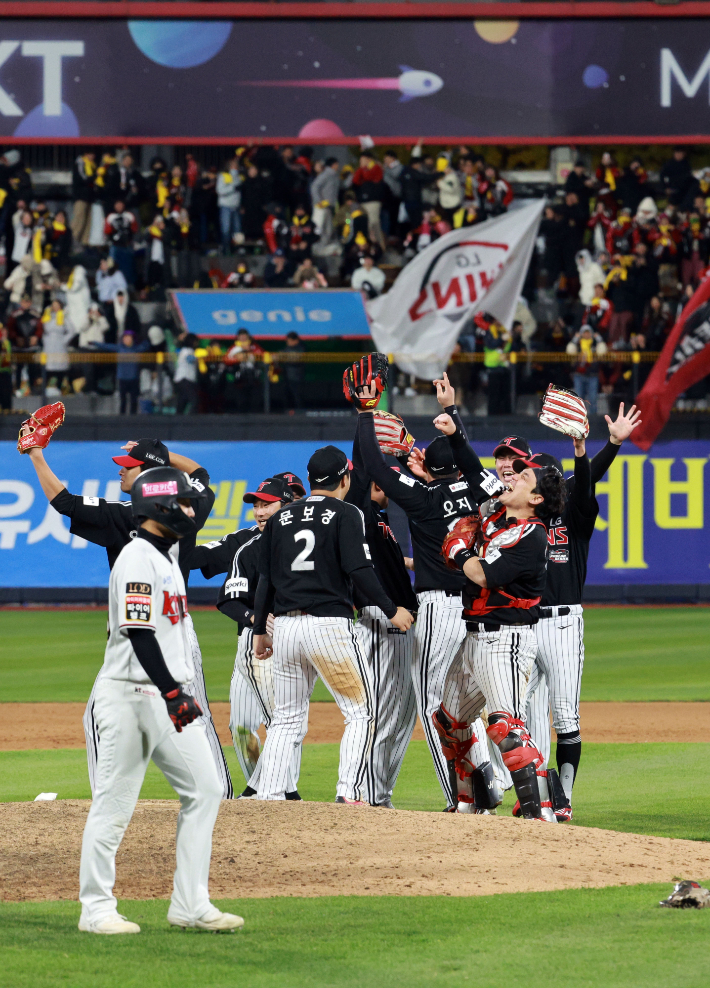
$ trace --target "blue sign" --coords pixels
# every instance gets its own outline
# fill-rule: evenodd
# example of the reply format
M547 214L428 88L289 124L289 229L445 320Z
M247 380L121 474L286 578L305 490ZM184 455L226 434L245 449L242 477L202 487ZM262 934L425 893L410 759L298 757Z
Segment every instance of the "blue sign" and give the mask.
M171 294L182 322L189 331L203 337L234 337L239 328L245 328L255 336L284 337L289 331L296 331L301 337L320 338L332 336L351 337L370 336L369 328L361 293L353 290L324 290L303 291L294 289L256 290L207 290L175 290Z
M710 543L704 524L710 513L710 490L705 486L709 444L700 440L656 444L646 455L627 442L604 479L596 486L601 511L591 545L588 584L704 584L710 582ZM48 505L28 456L18 456L13 442L0 443L0 586L107 586L108 569L105 551L69 533L69 522ZM199 537L205 543L254 522L250 506L243 503L243 495L271 473L288 470L305 479L307 460L321 442L190 442L170 444L175 451L195 459L209 471L216 499L212 513ZM47 462L72 493L126 500L120 492L117 467L110 458L119 452L119 443L53 442L46 452ZM569 472L574 467L572 442L550 441L543 448L559 457ZM493 443L476 444L485 466L492 466ZM206 583L198 571L191 577L194 586ZM588 443L591 455L603 444ZM339 443L346 453L351 453L350 443Z

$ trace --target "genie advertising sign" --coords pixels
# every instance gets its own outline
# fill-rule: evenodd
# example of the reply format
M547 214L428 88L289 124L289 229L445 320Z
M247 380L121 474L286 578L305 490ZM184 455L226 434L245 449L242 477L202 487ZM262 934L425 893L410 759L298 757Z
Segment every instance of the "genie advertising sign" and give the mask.
M705 20L651 18L622 20L287 20L239 21L3 20L0 35L0 134L6 138L115 138L170 141L253 139L306 141L327 144L365 133L377 138L522 139L701 136L710 134L710 38Z
M589 554L588 584L710 584L710 545L704 523L710 512L710 486L707 467L710 449L706 441L681 441L655 445L645 454L626 443L606 476L596 487L600 510ZM18 456L13 443L0 443L0 587L88 587L108 585L106 551L70 534L68 521L47 504L28 456ZM202 543L220 538L236 529L254 524L251 506L243 502L243 495L270 474L288 469L305 478L307 461L321 442L190 442L173 444L175 451L195 459L208 469L217 498L212 512L198 539ZM89 498L128 499L120 493L116 467L111 460L119 445L105 442L82 443L54 441L47 451L47 461L72 492ZM560 458L569 476L573 468L572 442L545 442L544 449ZM485 466L492 467L494 443L475 444ZM190 578L193 585L206 584L199 571ZM565 531L556 528L557 545L564 545ZM592 456L602 443L587 443ZM338 444L350 455L350 443Z

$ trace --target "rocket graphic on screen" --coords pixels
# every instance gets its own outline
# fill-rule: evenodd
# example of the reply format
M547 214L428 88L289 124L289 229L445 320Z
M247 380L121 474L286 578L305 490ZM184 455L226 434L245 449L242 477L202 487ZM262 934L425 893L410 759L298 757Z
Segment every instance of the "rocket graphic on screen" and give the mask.
M390 77L346 79L279 80L243 82L244 85L266 87L344 89L389 89L401 91L400 102L407 102L415 98L431 95L439 91L445 83L437 74L422 70L417 70L405 65L400 65L401 74L397 77Z

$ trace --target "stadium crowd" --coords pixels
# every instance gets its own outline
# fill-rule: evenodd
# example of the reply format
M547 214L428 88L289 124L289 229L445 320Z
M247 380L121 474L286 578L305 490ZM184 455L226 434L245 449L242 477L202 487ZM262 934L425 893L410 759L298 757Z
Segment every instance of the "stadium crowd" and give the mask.
M0 407L9 408L13 393L121 392L121 411L136 411L139 396L156 385L149 354L172 349L170 391L177 411L242 411L252 406L262 375L262 352L244 330L228 345L188 338L167 321L143 326L135 303L164 300L166 287L298 287L309 290L349 284L371 298L385 290L410 258L448 230L485 221L515 207L513 186L482 156L465 147L438 151L364 148L352 164L318 156L311 147L238 147L221 168L201 166L191 153L171 168L158 156L143 173L129 150L78 153L73 167L71 202L48 203L33 192L32 175L15 148L0 156L0 229L5 251L4 296L0 303ZM517 394L538 390L542 377L573 386L595 408L599 393L627 397L651 369L647 362L633 379L627 365L602 359L611 351L658 351L708 263L710 252L710 168L694 175L685 149L677 148L652 182L638 159L621 169L606 151L593 171L580 158L546 207L535 254L511 332L482 314L464 329L455 352L482 352L482 364L458 362L451 368L463 404L485 391L490 415L511 411L510 354L526 352L525 374L518 374ZM302 408L303 366L289 364L263 371L283 382L286 407ZM145 354L142 364L125 359L116 366L69 362L70 350ZM565 351L578 359L539 371L533 354ZM14 356L43 350L48 354L43 376ZM683 398L692 407L705 407L707 387L702 382ZM421 384L397 375L397 389L413 395ZM286 345L296 353L306 349L295 333Z

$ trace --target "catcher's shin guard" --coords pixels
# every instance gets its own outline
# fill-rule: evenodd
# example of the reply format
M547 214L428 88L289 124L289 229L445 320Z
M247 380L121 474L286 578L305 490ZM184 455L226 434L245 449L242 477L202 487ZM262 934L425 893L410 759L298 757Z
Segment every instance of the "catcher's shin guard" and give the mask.
M511 776L518 799L520 814L524 819L537 819L542 818L542 808L537 773L532 763L520 769L511 772Z
M432 722L439 735L442 751L446 759L454 805L458 804L459 812L474 812L474 797L472 779L475 766L468 755L476 739L471 726L466 723L455 720L441 704L432 716Z
M540 796L541 816L546 822L555 823L561 820L555 809L554 801L551 797L552 787L552 781L549 776L549 772L554 772L554 770L537 770L537 783ZM514 804L512 815L516 817L522 817L524 814L519 800ZM570 816L564 819L571 819L571 807L569 806ZM560 786L558 777L556 781L557 786Z
M523 722L502 711L498 711L489 715L488 737L498 745L503 761L511 776L520 806L521 815L528 820L542 817L542 809L536 769L543 761L543 757L534 745Z
M572 807L563 787L558 774L556 770L548 767L546 775L550 801L552 810L558 822L569 822L572 818Z
M472 772L472 786L475 806L478 811L488 810L492 812L502 801L502 794L498 787L491 762L489 761L478 767Z

